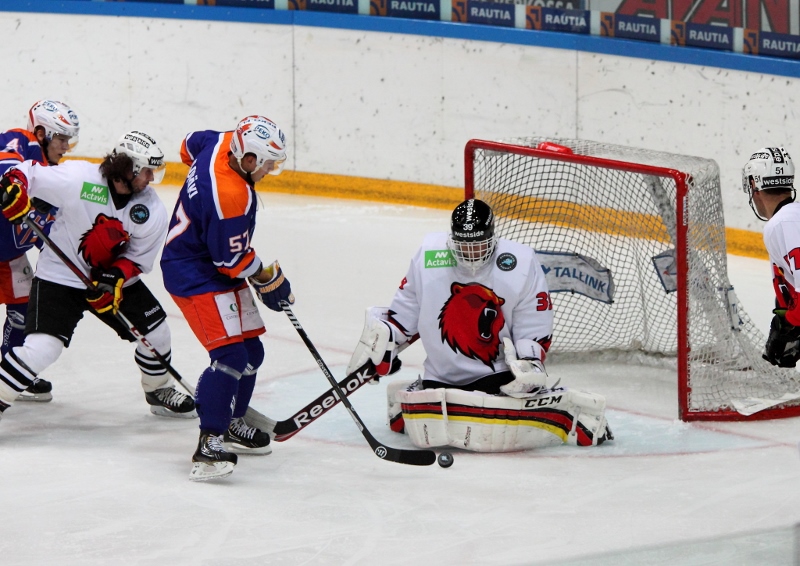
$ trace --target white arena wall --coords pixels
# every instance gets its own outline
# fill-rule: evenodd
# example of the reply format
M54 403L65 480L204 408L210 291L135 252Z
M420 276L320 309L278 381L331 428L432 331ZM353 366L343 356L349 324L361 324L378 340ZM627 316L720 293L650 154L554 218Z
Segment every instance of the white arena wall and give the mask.
M800 128L800 78L566 49L398 33L288 24L250 24L222 21L73 14L0 12L0 33L6 46L5 87L0 94L0 127L24 127L27 108L38 98L57 97L69 103L81 117L81 140L75 154L100 158L126 129L142 129L155 136L171 161L179 161L179 144L186 133L199 129L231 129L242 116L259 112L273 118L288 134L290 146L289 170L458 187L463 183L463 146L469 138L493 139L527 135L574 137L712 158L720 164L727 226L761 232L740 188L740 169L752 151L765 145L782 144L800 160L800 143L794 143ZM625 42L634 56L645 44Z

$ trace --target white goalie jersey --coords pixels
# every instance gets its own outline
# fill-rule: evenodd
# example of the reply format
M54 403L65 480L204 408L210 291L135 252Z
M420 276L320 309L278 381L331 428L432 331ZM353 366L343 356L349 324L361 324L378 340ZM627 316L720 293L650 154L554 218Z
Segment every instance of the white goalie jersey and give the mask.
M31 161L24 162L16 166L29 180L29 197L42 199L59 209L48 236L82 272L89 277L91 269L91 242L87 242L87 236L98 223L107 221L120 222L130 238L127 248L119 257L125 257L137 264L143 273L151 271L157 255L163 245L168 221L165 207L151 186L132 196L123 208L116 209L111 193L113 189L99 171L98 164L77 160L64 162L57 167L43 167ZM87 287L50 248L43 246L36 267L36 276L41 279L75 288ZM138 276L126 280L126 286L138 280Z
M503 337L512 338L519 358L536 358L543 361L551 340L553 324L553 312L544 272L532 249L516 242L500 239L492 260L475 274L457 267L447 245L448 233L428 234L412 260L408 271L395 295L390 307L389 317L408 337L418 333L426 353L423 378L461 386L493 373L508 370L503 354Z

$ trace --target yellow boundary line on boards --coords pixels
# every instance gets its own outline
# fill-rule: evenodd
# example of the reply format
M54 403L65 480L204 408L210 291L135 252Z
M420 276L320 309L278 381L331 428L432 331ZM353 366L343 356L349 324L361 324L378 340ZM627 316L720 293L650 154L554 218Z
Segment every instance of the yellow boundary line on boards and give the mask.
M271 176L264 182L258 184L257 189L261 192L272 192L345 199L372 201L440 209L451 210L463 200L463 188L328 174L298 172L286 170L279 176ZM727 252L731 254L759 259L769 259L760 233L726 226L725 232L726 236ZM168 162L163 184L182 186L189 168L181 163ZM101 159L91 158L78 158L100 163Z

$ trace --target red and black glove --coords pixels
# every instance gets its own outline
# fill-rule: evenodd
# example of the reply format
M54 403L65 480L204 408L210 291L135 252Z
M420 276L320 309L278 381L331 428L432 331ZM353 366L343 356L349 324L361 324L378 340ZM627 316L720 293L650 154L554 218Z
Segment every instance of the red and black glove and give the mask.
M0 211L6 219L13 223L18 224L22 223L31 208L31 203L27 193L28 185L27 177L20 171L16 169L9 169L0 179Z
M92 278L95 288L87 290L86 299L90 306L99 314L110 311L116 316L122 299L122 287L125 283L125 279L124 275L120 269L113 267L108 270L92 270Z
M141 273L141 269L134 263L126 258L120 258L108 269L92 269L91 276L95 288L87 290L86 299L90 306L99 314L111 311L112 314L117 315L123 297L122 288L127 280Z

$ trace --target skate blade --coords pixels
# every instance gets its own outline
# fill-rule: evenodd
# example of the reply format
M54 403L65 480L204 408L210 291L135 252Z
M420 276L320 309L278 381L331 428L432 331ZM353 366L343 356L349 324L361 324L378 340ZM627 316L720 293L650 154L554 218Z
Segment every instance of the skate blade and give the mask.
M201 462L194 462L188 478L192 481L205 481L224 478L232 474L235 466L232 462L213 462L209 463Z
M18 395L16 401L33 402L50 402L53 398L51 393L33 393L26 391L24 391Z
M179 413L172 411L166 407L160 406L150 405L150 412L155 415L158 416L173 418L190 419L198 417L196 410L191 411L186 413Z
M270 445L267 445L263 447L255 448L251 448L235 443L223 442L223 446L226 451L237 454L248 455L267 455L272 453L272 449Z

